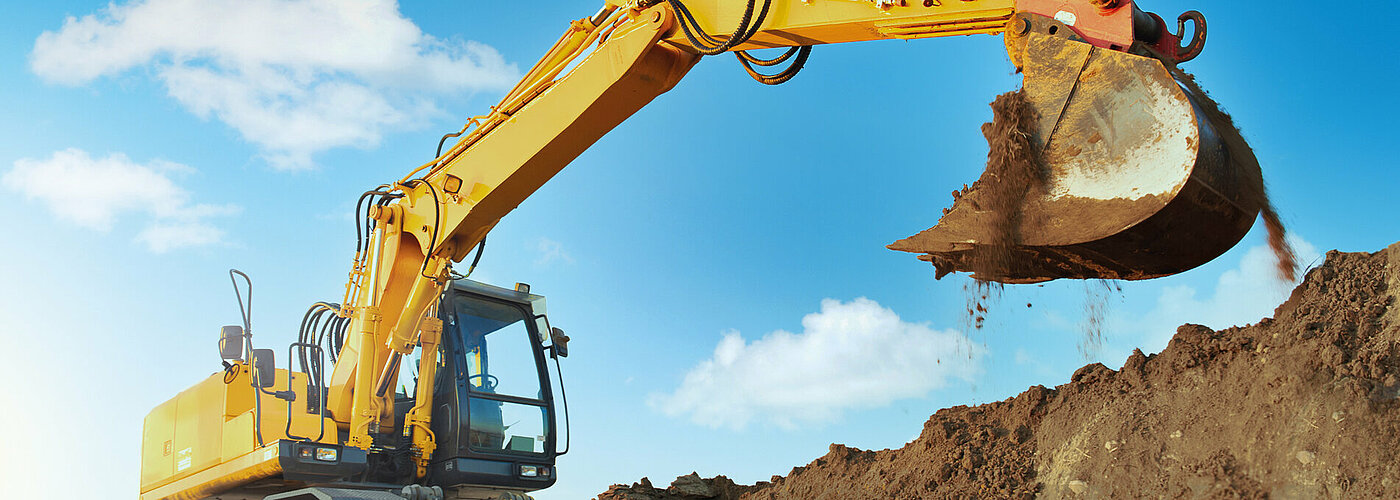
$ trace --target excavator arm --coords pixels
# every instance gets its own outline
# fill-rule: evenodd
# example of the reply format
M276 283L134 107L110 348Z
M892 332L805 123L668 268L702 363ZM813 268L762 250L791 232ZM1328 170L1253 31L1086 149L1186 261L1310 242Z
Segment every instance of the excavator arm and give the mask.
M542 63L487 116L475 118L460 142L408 178L392 184L387 191L403 195L395 202L375 209L371 215L377 222L371 248L357 258L343 312L352 316L350 331L363 333L348 340L329 382L329 407L336 415L350 415L350 444L368 447L371 432L388 406L382 389L392 384L393 367L414 350L421 318L449 280L448 262L462 260L502 218L603 135L678 81L700 56L662 41L675 21L664 5L643 10L613 9L604 17L576 21ZM585 55L578 54L601 37L604 24L617 23L604 42ZM576 62L576 66L560 77L563 66Z
M1028 88L1044 91L1089 80L1077 101L1104 108L1103 100L1166 93L1168 101L1186 102L1160 61L1174 63L1198 53L1198 46L1183 46L1155 14L1143 14L1131 1L961 0L927 1L773 0L744 10L731 1L685 1L611 1L595 16L574 21L553 48L490 113L472 119L454 146L388 188L403 197L374 211L376 244L357 260L344 313L352 316L351 331L364 333L350 340L329 385L332 413L349 416L350 444L365 447L389 407L384 395L397 366L419 340L420 322L449 279L449 263L463 260L500 220L607 132L673 86L706 53L735 52L752 74L756 59L746 49L789 48L803 60L813 44L1012 32L1007 41L1012 58L1028 72ZM1114 234L1135 217L1160 213L1163 204L1133 203L1119 203L1136 209L1065 240L1057 235L1075 229L1075 215L1057 213L1057 202L1029 203L1063 227L1043 231L1050 242L1027 260L1050 264L1015 266L1006 282L1030 282L1057 277L1136 277L1099 246L1105 232ZM925 253L941 268L955 268L977 242L960 231L978 226L976 210L955 210L955 237L932 242L905 242L895 248ZM1156 117L1158 101L1135 114L1132 135L1109 147L1131 148L1127 142L1161 127L1176 127L1177 150L1186 150L1186 141L1201 141L1194 116L1163 126ZM1092 52L1118 73L1093 80L1082 75ZM1077 134L1077 144L1088 143L1092 124L1060 134ZM1109 243L1137 255L1152 248L1116 241ZM1179 272L1179 261L1153 268L1147 275ZM1073 119L1092 120L1115 111L1097 108ZM1108 88L1128 80L1139 83L1133 94ZM1180 175L1170 176L1160 190L1180 190ZM1068 108L1068 96L1036 97ZM1158 158L1144 157L1148 165L1130 165L1146 174ZM1099 165L1070 167L1098 171L1113 160L1099 160ZM1189 155L1177 168L1192 168L1197 155ZM1128 56L1130 47L1157 57ZM1235 233L1246 208L1230 221ZM1092 211L1095 204L1083 203L1070 209ZM1133 186L1143 183L1130 178L1116 180ZM1064 121L1055 119L1042 128L1052 129ZM1125 197L1113 196L1104 203L1117 203ZM1211 217L1194 213L1179 217Z
M450 278L450 263L463 260L506 215L607 132L675 85L705 53L735 52L751 74L762 60L746 53L749 49L790 47L789 76L799 69L812 45L883 39L906 39L1006 32L1011 59L1027 72L1027 88L1046 111L1073 114L1061 136L1074 136L1075 145L1049 144L1057 155L1066 147L1086 148L1092 134L1114 133L1093 165L1067 165L1068 176L1090 177L1066 188L1111 191L1067 201L1049 200L1046 193L1030 203L1033 220L1053 219L1051 225L1033 232L1047 243L1016 248L1027 263L1014 265L1002 282L1039 281L1056 277L1152 278L1195 266L1233 245L1244 219L1252 223L1254 212L1218 199L1190 201L1165 218L1229 216L1224 248L1186 249L1188 263L1169 255L1151 255L1151 242L1161 246L1170 234L1120 235L1122 230L1163 211L1195 166L1202 126L1164 66L1195 56L1203 39L1204 21L1197 21L1197 42L1185 47L1155 14L1146 14L1128 0L873 0L771 0L742 9L735 2L691 1L609 2L597 15L574 21L556 45L489 114L471 119L454 146L385 190L403 196L372 211L376 229L373 246L356 260L344 312L352 317L352 333L330 382L330 407L335 415L349 415L350 445L365 447L389 408L384 389L392 385L396 366L414 350L425 313ZM921 253L944 269L972 270L967 255L976 247L977 209L955 208L950 227L892 247ZM1169 156L1183 172L1168 173L1153 191L1132 199L1143 179L1112 179L1127 186L1094 187L1093 175L1126 168L1130 175L1150 175L1161 156ZM1120 152L1142 145L1129 143L1169 128L1178 144L1159 157L1143 156L1124 168ZM1109 101L1144 97L1159 99L1131 112L1129 127L1117 127ZM1093 228L1077 227L1082 215L1113 203L1116 217L1097 217ZM1211 175L1237 177L1224 162L1215 161ZM1041 95L1084 83L1079 95ZM1067 121L1056 117L1043 124L1044 135ZM1143 261L1123 263L1115 248ZM1211 197L1209 186L1192 193L1195 198ZM1159 116L1169 114L1178 122L1163 124ZM1085 76L1085 68L1110 74ZM1147 234L1160 229L1157 224L1138 231ZM1066 159L1050 166L1051 170L1072 162ZM1132 264L1151 269L1136 274ZM425 433L419 444L430 449Z
M972 272L977 278L1014 283L1061 278L1148 278L1180 272L1206 262L1235 244L1252 223L1263 186L1251 152L1225 147L1236 137L1202 112L1201 96L1178 86L1176 64L1196 56L1204 45L1205 21L1197 12L1181 15L1175 34L1157 15L1144 12L1128 0L644 0L608 0L598 13L571 22L561 37L489 113L471 118L460 132L445 136L437 157L361 196L363 227L342 304L334 312L349 325L326 390L324 411L345 438L327 438L347 447L375 452L377 439L401 417L412 440L416 477L422 479L435 449L432 392L420 384L416 404L404 415L395 415L393 393L399 368L416 349L435 350L446 335L435 308L452 279L461 278L452 267L483 247L486 236L499 221L611 129L676 85L703 56L731 52L754 79L770 85L785 82L802 69L815 45L873 40L1004 33L1010 61L1025 75L1024 94L1034 120L1016 130L1036 153L1032 166L1041 182L1019 188L1016 203L999 205L989 200L1003 181L988 176L963 192L935 227L890 245L934 264L940 277L949 272ZM175 497L203 494L277 473L274 468L249 467L236 476L213 474L195 489L165 479L161 491L185 491ZM419 373L432 378L439 356L421 355ZM1001 266L985 267L989 250L1012 257ZM782 54L765 60L749 50L787 48ZM1194 22L1194 36L1184 44L1186 22Z

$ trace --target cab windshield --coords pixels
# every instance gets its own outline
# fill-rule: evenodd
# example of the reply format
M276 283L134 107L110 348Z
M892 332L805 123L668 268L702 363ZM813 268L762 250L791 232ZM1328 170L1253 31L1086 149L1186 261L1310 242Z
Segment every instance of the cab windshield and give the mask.
M469 443L473 450L498 453L543 453L548 427L548 413L540 383L541 371L536 353L539 344L530 326L531 322L522 308L506 303L487 300L458 300L452 320L465 355L464 372L470 389L469 404Z

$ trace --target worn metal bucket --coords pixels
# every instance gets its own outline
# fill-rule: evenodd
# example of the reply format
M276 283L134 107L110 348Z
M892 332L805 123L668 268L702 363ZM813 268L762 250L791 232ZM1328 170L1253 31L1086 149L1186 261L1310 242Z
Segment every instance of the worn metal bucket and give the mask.
M1030 141L1042 154L1045 183L1031 188L1021 207L1012 245L986 248L997 240L984 189L973 189L957 200L935 227L890 245L891 249L917 253L936 267L939 277L950 272L971 272L978 279L1008 283L1038 282L1061 278L1148 279L1183 272L1209 261L1233 247L1250 229L1262 202L1262 177L1250 150L1231 151L1219 134L1238 131L1219 131L1195 100L1206 98L1187 92L1158 60L1034 33L1024 41L1024 91L1039 120ZM988 267L976 255L988 251L1010 252L1005 264Z

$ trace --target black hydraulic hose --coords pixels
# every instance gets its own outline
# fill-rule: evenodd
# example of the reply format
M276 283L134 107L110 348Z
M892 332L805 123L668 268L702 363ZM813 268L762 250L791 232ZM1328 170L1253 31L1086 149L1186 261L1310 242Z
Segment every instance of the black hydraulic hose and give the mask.
M362 232L362 225L368 216L361 217L361 209L366 199L381 193L377 191L368 191L363 193L357 202L355 210L356 227L357 235L356 253L361 252L364 247L364 239L367 235Z
M440 141L435 155L435 159L441 157L443 148L447 139L461 136L463 132L456 132L454 133L450 133L443 136Z
M746 51L735 51L735 53L741 60L758 66L771 67L782 63L798 52L801 46L795 46L790 48L780 55L770 59L764 59L753 56Z
M472 262L469 267L467 273L462 277L469 277L477 266L480 261L486 245L486 237L484 237L478 245L477 250Z
M318 302L310 307L304 315L298 331L298 343L304 343L312 341L308 337L310 336L309 332L314 330L314 325L319 322L322 311L319 306L324 303ZM304 355L299 356L302 367L304 371L307 367L308 362Z
M674 10L683 17L679 20L683 25L688 20L694 27L695 34L701 39L710 44L717 45L723 44L724 41L712 36L707 33L696 24L693 16L685 6L678 1L671 3Z
M314 439L309 436L301 436L292 432L292 404L287 405L287 416L284 434L289 438L305 441L319 441L325 436L325 402L321 399L324 392L323 373L320 369L319 362L315 372L306 371L308 378L308 392L315 394L314 399L317 403L316 407L318 416L319 432ZM304 357L306 349L312 349L312 358L318 360L324 355L319 346L300 342L289 345L288 354L290 358L292 349L297 349ZM313 397L308 397L308 406L313 401Z
M363 193L357 202L355 209L356 229L357 233L356 254L369 248L365 240L369 235L369 230L373 228L366 223L369 219L368 207L364 211L364 216L360 216L366 199L371 199L370 206L376 205L383 206L388 202L403 196L403 195L386 191L390 186L385 184ZM362 232L362 223L366 226ZM379 200L372 199L379 196Z
M753 0L749 1L739 26L733 35L723 42L705 33L686 6L679 0L667 0L679 17L680 25L687 38L700 54L713 55L729 50L746 42L760 30L771 7L771 0L765 0L756 17L753 17ZM744 67L746 72L758 82L768 85L778 85L791 80L803 67L811 51L811 46L800 46L791 48L783 54L770 60L752 56L745 51L735 51L736 56ZM783 71L772 75L765 75L755 70L751 65L770 66L781 64L796 55L793 64Z
M739 60L748 74L758 82L768 85L776 85L784 83L792 79L802 69L810 54L812 46L799 46L797 52L797 57L790 66L778 74L770 75L765 75L756 71L745 57L736 52L736 56Z
M333 365L338 357L336 353L337 347L335 341L335 337L340 327L340 323L345 319L338 316L332 316L322 328L314 343L318 345L325 345L327 350L331 353L330 358Z
M772 0L764 0L764 3L755 21L747 32L742 37L741 42L749 40L759 30L769 11Z
M332 357L332 363L338 362L338 357L340 352L344 346L346 332L350 323L349 319L341 318L338 322L335 331L333 332Z
M312 339L308 340L309 343L320 345L324 343L328 332L333 326L338 317L338 316L333 315L323 323L318 323L313 326Z
M710 40L715 40L703 32L693 16L680 0L667 0L674 10L683 16L680 24L685 35L698 52L705 55L715 55L727 51L731 48L747 40L745 35L749 34L751 21L753 14L754 0L748 0L746 8L738 26L730 37L725 41L716 45L711 45L696 37L695 32Z
M421 266L420 267L420 276L430 279L438 279L435 277L426 275L426 266L436 248L435 247L438 237L439 226L441 225L441 204L435 188L432 184L422 179L416 179L409 181L408 185L418 183L427 187L434 201L435 216L428 248Z
M329 353L330 360L333 365L338 362L339 353L343 346L344 334L349 322L348 318L342 318L337 316L335 319L328 336L327 342L330 346Z
M685 5L678 0L667 0L672 6L674 11L680 16L679 22L686 28L694 26L693 30L696 36L708 44L712 44L716 46L723 44L724 42L704 32L695 21L693 16ZM703 47L709 47L712 45L703 45ZM685 33L689 36L690 32ZM692 42L696 41L692 38Z
M332 319L325 319L323 324L322 322L325 314L329 312L332 313L331 318L335 317L333 312L330 308L326 308L318 313L308 333L308 339L303 342L310 344L320 345L323 334L325 328L331 324Z

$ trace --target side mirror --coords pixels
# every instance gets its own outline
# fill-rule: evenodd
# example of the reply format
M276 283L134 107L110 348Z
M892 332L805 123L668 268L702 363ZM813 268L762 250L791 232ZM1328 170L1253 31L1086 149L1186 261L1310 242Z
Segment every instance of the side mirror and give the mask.
M225 360L235 360L239 361L243 360L244 350L244 329L240 326L225 326L221 328L219 343L219 347L221 358Z
M252 366L255 378L255 382L258 387L263 388L274 387L276 379L274 351L271 349L254 349L252 352Z
M552 332L551 357L568 357L568 343L570 339L561 328L552 328Z

